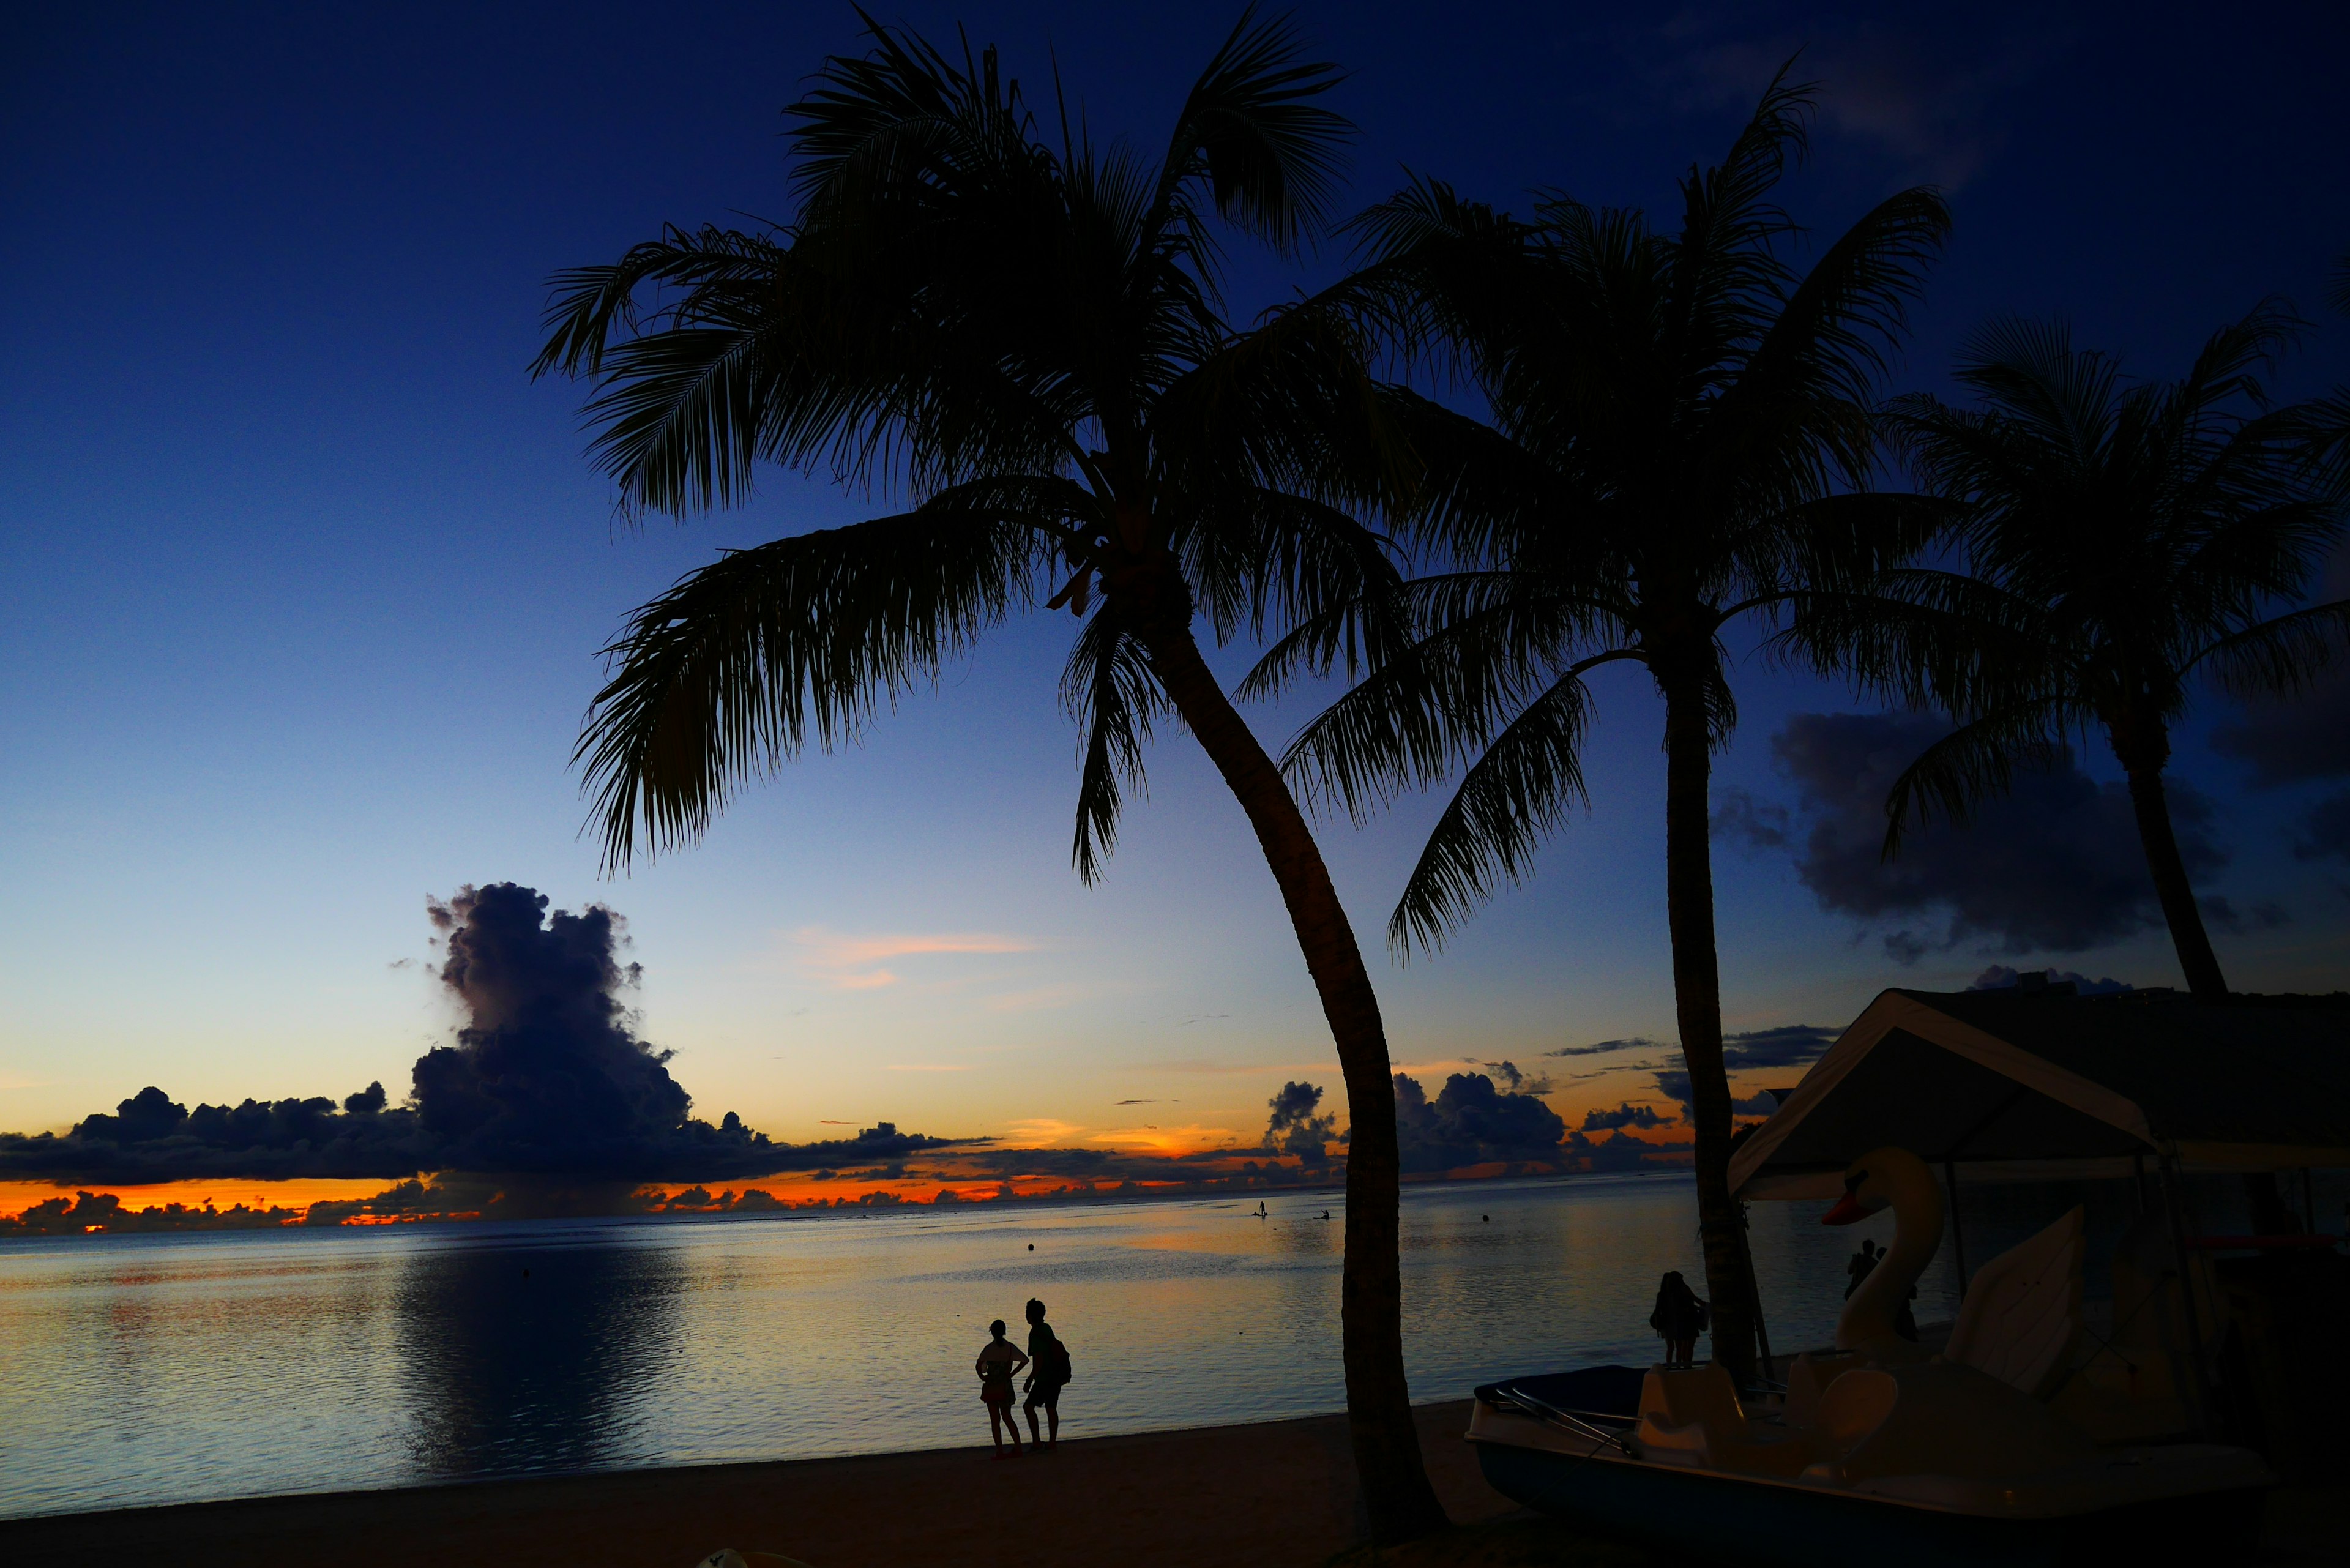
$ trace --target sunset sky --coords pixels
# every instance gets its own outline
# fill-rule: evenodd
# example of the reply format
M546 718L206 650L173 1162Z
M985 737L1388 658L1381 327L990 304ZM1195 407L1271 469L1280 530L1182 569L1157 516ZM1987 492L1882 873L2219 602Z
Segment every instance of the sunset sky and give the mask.
M1069 621L1019 621L846 754L813 757L744 795L701 846L604 880L568 755L622 615L721 549L868 515L884 502L779 472L738 513L629 532L582 455L576 386L527 379L549 273L612 257L667 223L745 223L785 210L778 114L826 54L860 48L847 5L620 6L410 7L369 19L296 6L50 8L21 14L0 72L0 194L9 213L0 460L0 1130L58 1129L152 1083L185 1103L407 1089L409 1064L458 1019L435 975L426 898L507 879L627 918L641 1024L706 1118L732 1111L779 1140L827 1139L874 1123L1050 1145L1167 1153L1256 1139L1284 1079L1338 1086L1335 1059L1273 885L1235 805L1188 738L1163 731L1105 882L1087 889L1068 867L1077 738L1055 697ZM1335 104L1360 125L1350 206L1385 196L1410 168L1521 210L1534 186L1668 213L1676 175L1719 154L1786 55L1825 85L1813 161L1784 190L1795 217L1830 233L1902 184L1942 184L1957 224L1896 385L1942 391L1956 341L1994 314L2058 315L2147 375L2176 375L2210 331L2278 291L2315 324L2278 384L2295 395L2350 379L2350 324L2322 310L2326 269L2350 248L2339 6L2261 5L1838 7L1301 7L1311 44L1354 73ZM1899 908L1871 902L1828 846L1866 734L1801 717L1856 711L1849 693L1748 663L1719 797L1744 825L1717 845L1726 1027L1843 1024L1885 985L1962 987L1992 963L2178 984L2149 898L2080 896L2114 797L2090 788L2070 826L2029 811L1920 863L1949 878ZM1651 1052L1548 1055L1609 1039L1673 1037L1663 911L1659 706L1635 672L1606 675L1588 770L1594 805L1442 954L1398 965L1378 944L1438 801L1321 831L1378 981L1399 1070L1432 1077L1504 1058L1550 1079L1562 1115L1664 1097ZM2350 863L2311 836L2305 815L2345 780L2288 760L2216 696L2177 745L2207 893L2229 900L2220 954L2240 990L2336 989L2350 980ZM959 19L1041 95L1054 60L1095 133L1155 143L1231 8L917 5L882 10L946 41ZM1289 268L1236 245L1235 300L1258 306L1333 275L1339 252ZM1312 692L1251 717L1275 747L1314 710ZM2079 899L2033 924L2038 877ZM2338 688L2282 733L2350 714ZM1983 845L2004 833L2013 869L1987 873Z

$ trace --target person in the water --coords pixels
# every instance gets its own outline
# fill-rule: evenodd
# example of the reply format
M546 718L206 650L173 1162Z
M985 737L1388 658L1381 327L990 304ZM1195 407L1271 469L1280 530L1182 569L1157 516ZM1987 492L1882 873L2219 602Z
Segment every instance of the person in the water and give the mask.
M1017 1418L1013 1408L1014 1398L1014 1377L1029 1358L1005 1339L1006 1325L1000 1318L990 1324L991 1341L978 1355L974 1368L982 1381L982 1397L990 1413L991 1431L998 1459L1005 1458L1004 1438L1008 1435L1011 1443L1010 1457L1018 1458L1021 1454Z

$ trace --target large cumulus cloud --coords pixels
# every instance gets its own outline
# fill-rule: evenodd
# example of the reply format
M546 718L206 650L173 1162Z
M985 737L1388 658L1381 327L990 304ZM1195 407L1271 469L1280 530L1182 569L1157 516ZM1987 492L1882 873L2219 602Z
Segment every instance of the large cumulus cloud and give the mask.
M1790 841L1799 876L1825 909L1884 927L1887 953L1903 962L1965 943L2006 954L2082 951L2126 938L2161 921L2125 785L2094 781L2068 753L2053 768L2019 774L2009 794L1985 801L1965 828L1940 819L1907 834L1898 858L1883 861L1884 803L1894 779L1948 728L1933 718L1890 714L1798 714L1773 740L1775 765L1797 788L1804 826L1799 843L1751 805L1717 819L1721 832L1762 846ZM2169 794L2180 849L2191 875L2206 877L2226 862L2212 836L2212 804L2190 787L2174 781ZM2216 898L2207 909L2223 926L2244 918ZM2265 907L2251 913L2255 923L2274 924L2280 913Z
M1403 1074L1395 1076L1397 1127L1404 1172L1432 1172L1491 1161L1555 1160L1566 1130L1563 1119L1537 1096L1498 1091L1491 1078L1482 1074L1452 1074L1432 1101L1418 1081Z
M408 1104L391 1107L380 1084L336 1100L322 1096L188 1108L152 1085L61 1136L0 1135L0 1178L120 1183L228 1178L401 1178L430 1170L473 1170L595 1181L710 1180L894 1158L955 1141L902 1133L886 1121L847 1138L796 1146L774 1143L729 1111L716 1126L691 1116L691 1098L668 1070L671 1055L639 1038L619 993L637 980L636 966L619 962L619 918L605 908L548 914L546 896L512 883L494 883L429 907L448 944L440 979L467 1014L453 1044L430 1050L414 1064Z

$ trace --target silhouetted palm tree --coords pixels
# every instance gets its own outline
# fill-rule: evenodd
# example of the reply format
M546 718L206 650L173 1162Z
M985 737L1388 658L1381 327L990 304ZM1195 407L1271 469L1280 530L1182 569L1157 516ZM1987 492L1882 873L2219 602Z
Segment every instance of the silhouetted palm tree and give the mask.
M724 555L636 613L578 744L611 866L697 837L736 788L806 744L837 745L1007 616L1042 601L1081 618L1062 693L1087 735L1073 852L1081 877L1098 875L1155 716L1171 710L1209 754L1246 813L1283 895L1336 1042L1352 1112L1341 1321L1354 1446L1376 1533L1397 1540L1442 1524L1409 1407L1400 1343L1396 1127L1384 1024L1356 939L1300 808L1205 663L1192 627L1201 614L1219 639L1379 597L1367 589L1395 577L1384 544L1345 507L1382 483L1373 459L1376 398L1354 330L1340 315L1296 306L1239 336L1221 314L1215 218L1288 252L1321 220L1348 125L1315 100L1338 79L1331 67L1302 61L1289 24L1244 17L1192 87L1158 161L1071 133L1066 106L1049 143L992 50L957 65L916 35L868 22L869 54L828 60L791 113L796 217L781 232L671 229L618 262L560 275L538 369L593 377L594 451L629 508L686 514L741 498L762 460L908 486L910 510Z
M1974 800L2005 789L2017 768L2051 762L2072 737L2100 730L2126 774L2147 865L2190 992L2200 999L2229 994L2176 839L2164 782L2172 732L2207 675L2235 694L2293 692L2341 651L2350 600L2273 613L2299 597L2342 535L2343 518L2310 484L2295 441L2305 410L2268 410L2258 377L2299 324L2275 301L2212 336L2182 380L2128 385L2112 357L2074 347L2064 326L2002 320L1975 334L1956 373L1978 401L1963 410L1920 393L1892 404L1893 429L1922 485L1965 508L1956 538L1967 572L1904 569L1879 586L1913 612L1896 633L1911 640L1894 664L1903 695L1945 706L1961 723L1900 775L1888 800L1888 855L1907 823L1939 811L1962 818Z
M1724 631L1750 617L1773 625L1820 592L1846 593L1929 537L1938 510L1914 498L1862 493L1873 457L1875 383L1948 218L1934 192L1907 190L1874 208L1800 275L1781 254L1795 226L1770 200L1788 157L1803 150L1811 94L1781 74L1721 165L1685 177L1679 232L1655 233L1642 214L1552 197L1523 222L1420 182L1356 221L1370 256L1347 288L1367 316L1466 375L1490 405L1490 425L1397 393L1398 415L1426 469L1416 535L1456 569L1416 580L1402 593L1420 640L1388 660L1302 732L1285 762L1295 778L1359 815L1399 788L1429 786L1465 769L1397 905L1388 934L1398 950L1440 942L1503 877L1520 877L1535 846L1583 795L1579 753L1589 711L1586 673L1617 660L1645 666L1664 702L1669 917L1677 1016L1690 1082L1700 1219L1718 1356L1744 1377L1752 1365L1754 1317L1741 1219L1725 1184L1732 1112L1723 1055L1709 836L1711 758L1735 725ZM1336 618L1302 627L1270 651L1247 689L1264 690L1334 657Z

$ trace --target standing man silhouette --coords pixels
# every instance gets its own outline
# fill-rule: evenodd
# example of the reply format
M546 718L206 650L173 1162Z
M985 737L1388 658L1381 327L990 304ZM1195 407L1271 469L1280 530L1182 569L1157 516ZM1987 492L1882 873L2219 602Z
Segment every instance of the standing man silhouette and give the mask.
M1026 1385L1028 1395L1024 1406L1033 1442L1049 1453L1056 1449L1058 1424L1057 1402L1061 1389L1070 1379L1070 1364L1066 1350L1045 1320L1045 1304L1034 1297L1026 1303L1025 1315L1031 1326L1028 1340L1030 1373ZM1048 1428L1040 1434L1037 1412L1040 1407L1045 1411Z
M1863 1240L1858 1251L1847 1263L1848 1282L1844 1293L1846 1300L1849 1299L1881 1260L1872 1241Z

